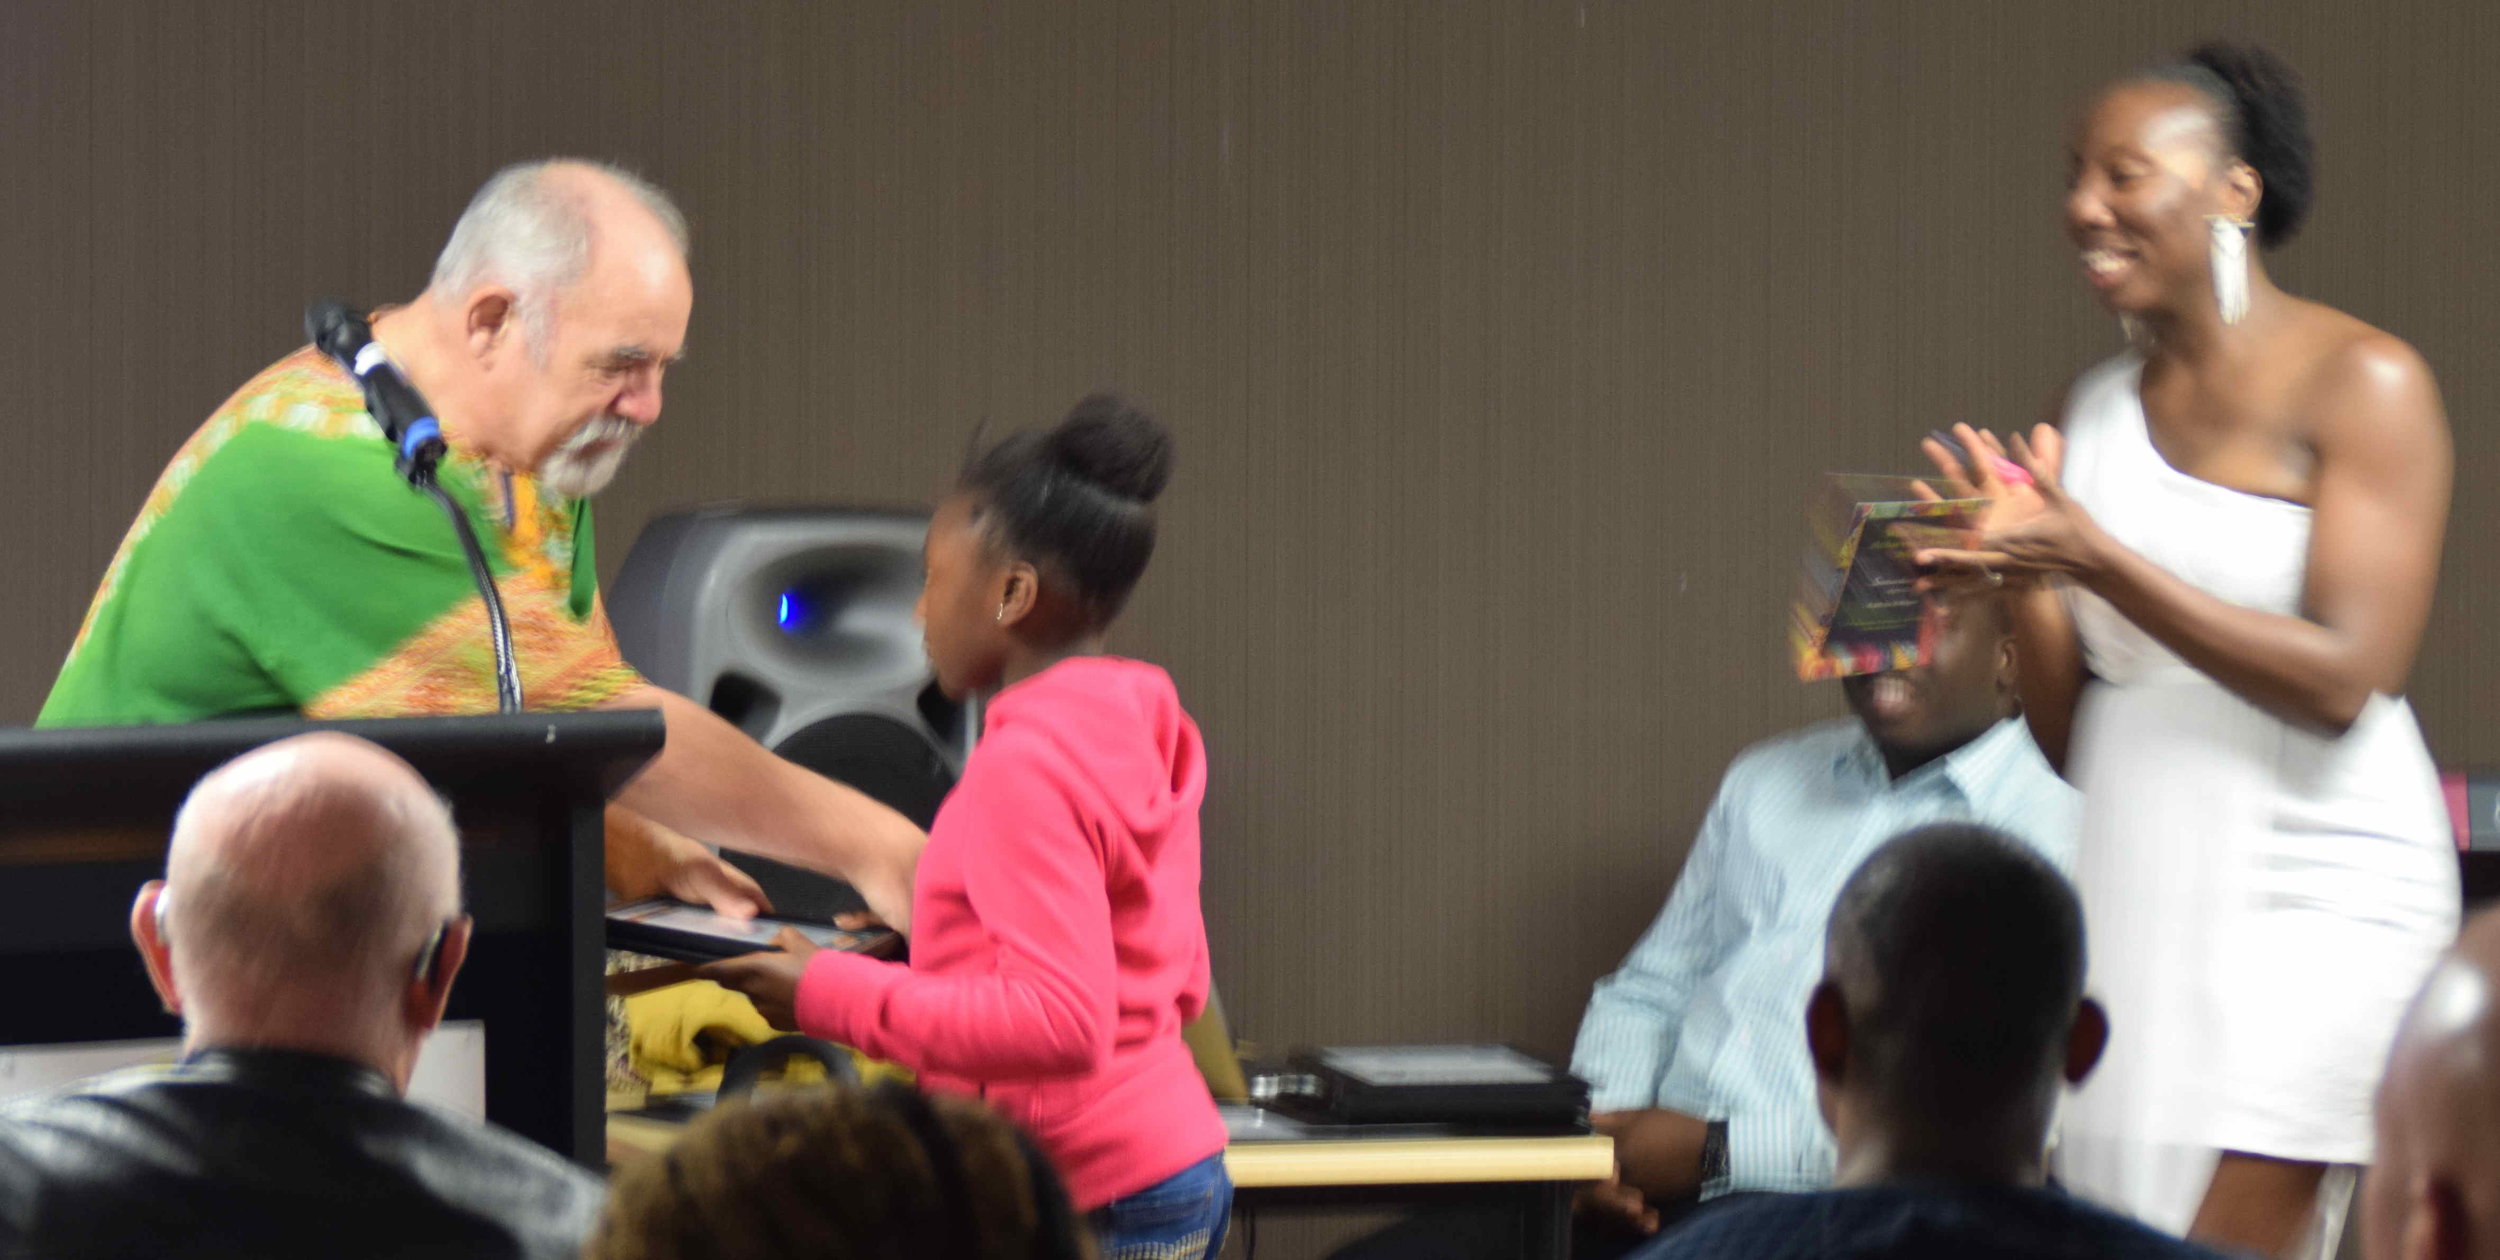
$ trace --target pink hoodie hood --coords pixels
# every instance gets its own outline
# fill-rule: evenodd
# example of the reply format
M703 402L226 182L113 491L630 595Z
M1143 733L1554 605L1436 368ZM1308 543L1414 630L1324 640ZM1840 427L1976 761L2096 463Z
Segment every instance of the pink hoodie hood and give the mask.
M1104 806L1150 856L1169 834L1176 816L1187 815L1193 831L1206 788L1205 754L1199 731L1183 709L1170 675L1157 666L1123 657L1073 657L998 693L986 709L984 738L1036 739L1061 757L1070 776L1090 784Z

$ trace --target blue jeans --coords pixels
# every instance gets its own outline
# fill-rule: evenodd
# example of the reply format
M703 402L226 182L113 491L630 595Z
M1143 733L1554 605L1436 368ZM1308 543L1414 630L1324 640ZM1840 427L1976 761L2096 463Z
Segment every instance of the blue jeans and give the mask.
M1106 1204L1088 1215L1101 1260L1211 1260L1223 1245L1231 1212L1233 1189L1220 1151L1161 1182Z

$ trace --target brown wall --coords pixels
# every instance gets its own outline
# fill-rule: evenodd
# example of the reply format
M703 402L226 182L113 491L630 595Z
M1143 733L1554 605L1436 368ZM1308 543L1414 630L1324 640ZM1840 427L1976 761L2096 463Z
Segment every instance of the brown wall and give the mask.
M2414 339L2439 369L2459 435L2461 497L2440 608L2416 681L2420 708L2443 759L2495 762L2494 591L2500 270L2491 241L2500 9L2485 3L1790 4L1371 2L340 5L0 4L0 366L0 536L10 541L0 620L0 720L30 719L104 561L163 459L229 388L295 343L303 300L324 291L377 301L412 293L469 189L507 159L584 152L636 164L681 195L698 229L693 346L662 425L603 508L610 569L652 511L721 497L912 502L941 484L974 421L1041 423L1090 386L1117 383L1157 403L1181 435L1163 550L1118 644L1172 667L1215 749L1206 903L1221 981L1241 1030L1262 1041L1503 1037L1562 1052L1588 990L1657 907L1727 756L1752 739L1838 710L1835 693L1789 676L1778 636L1808 478L1823 469L1914 465L1913 438L1939 422L2028 423L2061 380L2116 347L2057 231L2064 120L2093 82L2213 30L2260 33L2308 71L2321 109L2322 203L2279 269L2288 282Z

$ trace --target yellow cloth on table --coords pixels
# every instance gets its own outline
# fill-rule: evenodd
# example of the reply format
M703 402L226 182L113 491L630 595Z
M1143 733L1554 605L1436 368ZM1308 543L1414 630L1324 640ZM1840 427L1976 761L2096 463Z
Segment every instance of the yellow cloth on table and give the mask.
M717 1089L729 1054L738 1048L768 1041L783 1034L771 1027L744 996L707 981L693 981L623 998L629 1035L630 1060L635 1073L649 1083L653 1095ZM909 1079L905 1069L849 1051L863 1081L873 1082L888 1076ZM824 1080L824 1069L816 1062L795 1057L782 1068L784 1082L815 1082Z

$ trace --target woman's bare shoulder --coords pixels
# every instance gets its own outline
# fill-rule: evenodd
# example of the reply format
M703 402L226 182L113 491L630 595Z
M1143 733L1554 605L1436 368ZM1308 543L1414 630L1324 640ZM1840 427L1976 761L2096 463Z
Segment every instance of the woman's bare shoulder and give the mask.
M2314 302L2302 302L2294 332L2297 344L2298 373L2312 396L2383 396L2389 400L2435 386L2430 366L2418 351L2405 340L2346 312Z
M2299 306L2284 357L2290 396L2313 446L2332 447L2339 438L2401 436L2445 436L2446 424L2433 372L2424 357L2404 339L2336 308L2305 301Z

